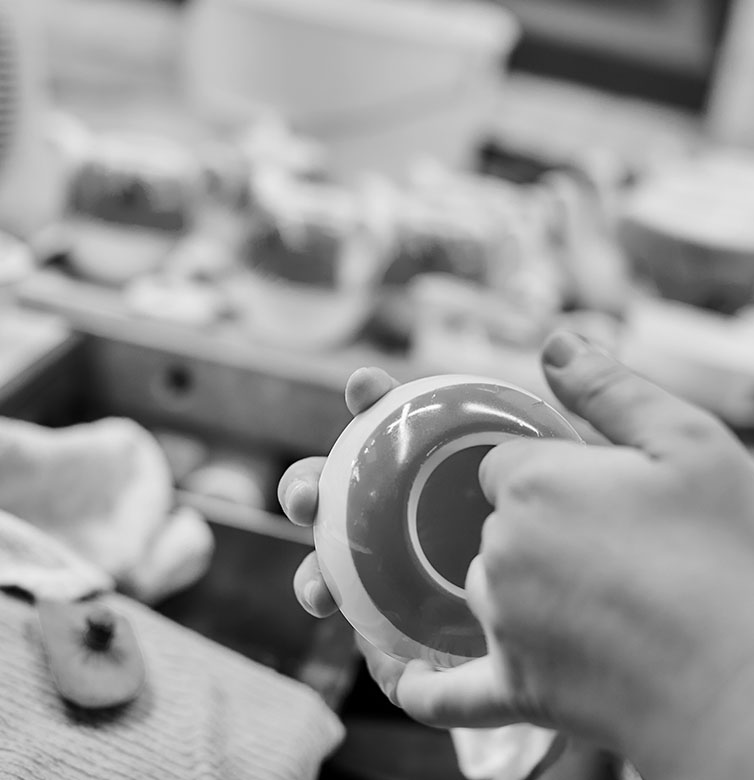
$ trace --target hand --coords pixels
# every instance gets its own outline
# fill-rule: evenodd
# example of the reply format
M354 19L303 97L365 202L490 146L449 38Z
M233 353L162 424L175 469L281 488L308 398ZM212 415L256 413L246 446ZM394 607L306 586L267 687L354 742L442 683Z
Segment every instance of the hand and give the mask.
M302 526L312 526L316 517L319 479L326 460L324 457L310 457L294 463L281 478L278 488L278 499L285 513L294 524ZM335 612L337 607L324 581L318 565L316 553L312 552L302 562L294 578L294 590L302 607L313 616L323 618ZM399 383L380 368L364 368L357 371L349 378L345 392L346 403L349 410L354 416L365 411ZM582 437L593 443L604 443L604 438L582 420L572 419Z
M311 526L316 518L319 478L326 459L314 457L302 460L292 465L283 476L278 486L278 498L286 514L293 523L303 526ZM303 608L316 617L325 617L335 612L337 608L320 572L316 552L312 552L304 560L298 569L294 578L294 590ZM351 413L356 415L366 410L397 385L397 381L380 369L371 368L358 370L350 377L345 390L346 403Z
M326 459L314 457L299 461L289 468L280 481L278 495L282 507L292 522L306 527L313 524L317 511L319 478ZM398 702L394 695L395 685L406 669L406 665L387 656L357 637L357 642L377 683L394 704L403 706L418 719L432 725L443 725L439 721L433 723L427 712L434 688L431 684L418 691L414 701L410 695L406 702ZM294 590L303 608L315 617L326 617L338 610L320 572L316 552L312 552L304 560L294 576ZM399 383L380 369L369 368L356 371L348 381L345 394L347 407L355 415L364 412ZM536 769L529 775L532 779L545 773L567 750L563 738L556 738ZM501 721L500 713L493 712L487 717L477 712L472 713L464 725L498 725ZM579 752L579 747L571 745L567 747L573 763L576 758L589 767L595 758L589 752L587 761ZM425 670L423 665L416 663L404 679L410 683L414 669L420 673ZM469 691L470 711L473 707L474 691ZM480 698L485 702L487 698L485 690Z
M417 720L433 726L455 725L465 727L493 727L511 722L507 699L490 700L487 676L476 676L481 663L470 664L464 672L472 683L461 700L453 702L456 709L450 720L433 704L444 692L431 668L418 662L408 665L408 673L404 676L406 665L387 656L357 637L357 642L375 680L389 699L395 704L402 707ZM289 519L297 525L312 526L317 512L319 479L326 457L311 457L292 464L279 482L278 498ZM302 607L315 617L325 618L338 610L319 569L316 552L311 552L300 565L294 577L294 590ZM347 407L353 415L363 413L399 383L379 368L365 368L353 373L347 384L345 394ZM404 695L399 702L395 692L399 678L405 685ZM552 757L558 754L562 745L558 741ZM418 683L415 692L412 688L414 682ZM464 686L460 676L457 681ZM480 685L473 684L478 678Z
M524 721L555 727L631 757L647 778L740 777L748 773L748 742L752 726L749 703L754 685L754 616L745 596L754 586L754 468L745 452L719 422L641 380L578 339L562 333L547 343L543 369L556 396L618 446L585 448L563 442L515 441L495 449L485 461L479 477L495 511L486 524L481 553L470 570L467 588L471 605L486 630L491 655L450 672L437 673L417 661L405 667L363 644L371 672L388 696L416 719L435 726L482 726ZM302 487L287 496L300 522L312 517L316 508L316 478L321 462L299 466ZM308 595L310 610L319 615L334 609L311 557L296 577L298 593Z
M551 387L564 404L591 423L617 447L581 447L566 442L521 440L504 444L489 453L480 470L481 485L495 510L485 525L480 555L470 569L467 585L470 603L488 634L489 657L441 675L414 663L404 669L365 646L372 673L389 695L415 717L436 725L467 724L497 717L554 727L627 755L647 779L741 778L750 774L751 703L754 692L754 607L749 596L754 590L754 466L745 451L719 421L655 388L574 336L560 334L551 339L544 352L544 368Z

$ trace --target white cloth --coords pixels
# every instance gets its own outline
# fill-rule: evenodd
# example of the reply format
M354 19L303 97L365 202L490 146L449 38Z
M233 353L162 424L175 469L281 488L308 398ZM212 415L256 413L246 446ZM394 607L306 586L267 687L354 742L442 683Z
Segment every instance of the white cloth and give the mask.
M37 598L67 600L76 600L91 594L112 589L114 585L113 579L103 571L88 563L73 552L30 524L0 510L0 587L21 589Z
M522 780L528 777L543 759L552 746L555 736L553 732L525 724L521 724L492 729L453 729L451 733L461 771L468 780Z
M0 510L19 517L59 542L108 575L123 591L148 604L190 584L207 570L213 547L213 538L207 523L192 509L173 510L173 480L165 455L152 435L129 419L110 419L56 430L0 417Z

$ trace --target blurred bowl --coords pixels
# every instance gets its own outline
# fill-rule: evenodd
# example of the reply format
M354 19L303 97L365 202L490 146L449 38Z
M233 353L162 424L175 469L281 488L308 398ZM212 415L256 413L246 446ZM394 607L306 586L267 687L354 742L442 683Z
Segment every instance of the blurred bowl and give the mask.
M269 279L253 274L246 274L232 282L229 293L235 304L234 308L242 324L252 338L268 345L292 349L328 349L343 345L353 340L360 332L369 318L375 306L374 292L368 288L357 288L352 290L324 289L277 279Z
M227 291L231 307L252 337L262 342L282 347L325 349L349 342L359 334L373 312L384 264L384 249L379 234L366 215L361 194L346 187L318 182L308 182L276 177L257 189L257 214L242 256L243 269L229 280Z
M673 301L665 301L638 297L631 304L621 336L619 358L630 368L674 394L708 410L739 430L751 430L754 426L754 362L752 358L752 344L754 340L754 320L744 315L728 316Z
M434 2L420 0L195 0L187 14L184 67L189 93L201 112L223 122L245 121L272 107L302 131L326 143L335 169L346 174L366 168L397 171L418 153L429 154L454 164L466 160L484 128L492 121L505 60L518 39L518 28L510 13L494 5L473 0Z
M698 158L659 173L639 186L626 203L621 217L619 232L623 244L639 273L650 279L663 297L728 313L734 312L754 301L754 156L737 152L719 152Z
M72 173L66 207L65 223L71 267L87 280L120 287L140 276L156 271L166 263L169 253L194 226L201 196L201 169L192 155L180 145L163 138L147 135L114 133L95 138Z

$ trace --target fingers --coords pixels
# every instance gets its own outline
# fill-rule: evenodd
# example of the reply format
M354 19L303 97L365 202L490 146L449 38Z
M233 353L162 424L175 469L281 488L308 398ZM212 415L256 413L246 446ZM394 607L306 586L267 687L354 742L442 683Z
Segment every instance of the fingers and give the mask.
M345 393L346 403L349 410L354 416L364 411L370 407L391 390L397 387L399 383L384 371L378 368L362 368L353 373L347 383Z
M283 510L290 520L296 525L309 526L313 524L316 514L318 501L319 479L325 463L325 458L313 457L296 462L285 472L278 485L278 498Z
M407 664L397 660L380 651L357 634L356 642L366 662L370 674L385 696L396 706L400 706L396 694L398 683L406 670Z
M297 525L310 526L315 521L318 499L318 483L326 458L314 457L299 461L291 466L282 477L278 486L278 499L284 511L291 521ZM346 402L350 411L355 415L365 411L399 383L379 368L362 368L351 375L346 388Z
M483 627L485 624L484 613L486 604L488 599L488 587L483 562L480 555L476 555L469 566L465 582L465 591L467 604L472 613Z
M581 466L582 474L585 467L583 457L592 454L582 445L575 442L560 440L545 440L522 437L504 442L490 450L481 462L479 469L479 483L486 500L497 509L502 497L513 491L519 496L532 495L540 489L545 494L554 484L555 479L560 485L567 470L570 475L578 473L577 464Z
M325 458L311 458L294 463L284 475L278 487L278 496L282 507L291 521L299 525L312 525L316 516L318 497L318 483L321 471L325 462ZM305 610L316 617L327 617L338 609L324 581L319 566L316 553L312 552L303 560L294 577L294 590L300 603Z
M455 727L478 728L498 726L521 721L501 689L496 671L489 656L485 656L448 671L438 672L416 662L408 665L398 684L396 692L399 704L412 717L418 721L438 727L449 728Z
M357 637L357 642L366 661L371 675L388 699L401 708L412 718L427 725L440 728L486 728L521 722L527 719L515 708L509 686L504 680L505 661L499 653L496 661L490 656L474 660L452 670L437 671L424 661L413 661L406 664L379 651L361 637ZM472 562L466 582L470 605L475 614L481 615L483 602L487 597L486 582L481 562L478 557Z
M545 373L552 390L565 406L587 421L614 443L638 448L654 457L661 457L681 446L688 447L690 437L695 441L707 435L714 435L717 429L711 417L634 374L616 361L574 334L557 331L546 343L542 358Z
M523 721L511 705L490 658L486 657L474 660L452 670L437 671L424 662L416 661L404 664L380 652L360 638L359 645L366 660L370 673L386 696L415 720L430 726L441 728L475 728L494 727Z
M290 520L297 525L310 526L314 523L318 507L319 481L326 459L319 456L298 461L289 468L280 480L278 487L278 499L283 510ZM303 608L315 617L325 617L337 611L337 606L323 579L315 552L311 553L301 564L294 577L294 591ZM346 402L351 412L355 415L365 410L396 386L397 382L381 369L366 368L353 373L346 387Z
M327 617L337 611L337 606L323 579L315 552L311 552L303 561L294 575L294 590L301 606L310 614L319 618Z

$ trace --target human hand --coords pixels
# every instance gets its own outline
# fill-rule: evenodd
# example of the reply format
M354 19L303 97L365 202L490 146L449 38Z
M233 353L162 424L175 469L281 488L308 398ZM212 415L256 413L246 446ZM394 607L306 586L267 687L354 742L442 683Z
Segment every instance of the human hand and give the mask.
M316 517L320 475L326 461L325 457L313 457L299 461L291 466L281 478L278 489L278 498L285 513L294 524L311 527ZM303 560L294 577L294 591L303 608L316 617L325 617L335 612L337 608L320 572L316 552L312 552ZM399 383L379 368L367 368L356 371L349 379L345 391L346 403L353 416L364 412Z
M327 458L308 458L292 465L280 481L278 495L282 507L293 522L305 526L313 525L317 512L319 479ZM319 567L316 552L312 552L303 561L294 577L294 589L300 603L308 612L317 617L326 617L337 610L336 604L325 583ZM360 369L350 377L346 387L346 404L353 415L363 413L399 383L378 368ZM551 737L550 745L540 758L536 756L536 750L548 741L546 737L539 737L539 743L525 742L521 746L523 752L515 757L522 767L530 764L534 769L527 775L532 778L541 776L560 758L565 748L564 740ZM381 654L357 636L357 641L378 683L382 686L383 680L377 673L378 665L373 662L378 656L385 665L384 670L397 680L405 668L404 664ZM488 723L496 725L500 718L494 713ZM388 686L382 688L397 705ZM507 760L515 760L511 754Z
M585 448L558 441L515 440L490 452L480 470L481 485L495 509L485 526L480 554L470 569L467 584L469 603L487 632L489 656L440 674L416 661L406 667L361 644L373 675L391 699L420 721L446 726L525 721L556 728L630 757L646 779L740 778L750 773L751 698L754 693L754 608L746 596L754 590L754 466L746 452L720 422L644 381L574 336L559 333L546 345L543 362L548 381L559 399L618 446Z
M278 484L278 499L284 512L293 523L300 526L312 526L316 517L320 476L326 461L326 457L311 457L295 462L285 473ZM300 603L305 610L316 617L324 618L335 612L337 607L324 581L318 564L316 552L311 552L299 567L294 578L294 590ZM345 393L347 407L354 416L366 411L399 383L380 368L362 368L353 373L347 383ZM605 439L583 420L571 419L582 436L591 443L603 443Z

